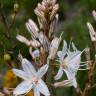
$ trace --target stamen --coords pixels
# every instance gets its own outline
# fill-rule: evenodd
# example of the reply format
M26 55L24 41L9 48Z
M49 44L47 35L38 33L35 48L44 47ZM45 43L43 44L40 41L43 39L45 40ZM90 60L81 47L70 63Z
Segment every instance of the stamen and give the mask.
M80 62L83 63L87 63L85 62Z
M89 70L89 68L84 68L86 69L77 69L79 70L83 70L81 71L85 70Z
M38 80L37 77L33 76L32 79L32 81L36 84L38 84Z
M81 64L83 65L78 65L81 66L87 66L87 64Z

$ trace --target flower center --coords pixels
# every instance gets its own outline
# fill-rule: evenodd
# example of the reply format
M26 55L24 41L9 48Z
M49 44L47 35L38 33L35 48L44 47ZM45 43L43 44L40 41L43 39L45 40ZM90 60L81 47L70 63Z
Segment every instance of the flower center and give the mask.
M66 60L64 60L61 65L64 69L67 69L68 68L68 64Z
M34 76L33 75L32 80L34 83L34 84L38 84L38 80L36 76Z

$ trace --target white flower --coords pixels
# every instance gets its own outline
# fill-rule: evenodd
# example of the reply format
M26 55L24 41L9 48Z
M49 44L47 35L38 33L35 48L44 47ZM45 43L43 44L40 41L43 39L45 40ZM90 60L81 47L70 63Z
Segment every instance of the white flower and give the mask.
M81 65L80 65L81 61L81 55L84 50L82 52L77 50L76 49L74 44L74 48L72 44L72 46L74 51L72 52L68 49L67 51L67 44L64 40L64 43L62 51L59 51L57 55L58 55L59 59L60 66L59 70L57 74L54 78L56 80L60 79L62 77L63 73L63 71L66 73L68 80L72 80L72 84L70 86L72 85L73 86L76 88L77 86L76 77L75 77L77 73L77 71L78 71L80 66L86 66L85 65L87 64ZM67 55L66 57L64 56ZM79 69L82 70L84 69Z
M15 96L19 95L26 94L32 89L34 90L34 96L40 96L40 92L41 93L46 96L50 96L50 95L49 91L46 85L42 79L41 79L44 74L45 76L45 72L46 73L48 68L48 64L47 64L42 67L36 72L35 68L33 66L27 59L23 59L22 62L22 64L23 70L13 69L14 74L23 79L25 80L14 89L13 93Z

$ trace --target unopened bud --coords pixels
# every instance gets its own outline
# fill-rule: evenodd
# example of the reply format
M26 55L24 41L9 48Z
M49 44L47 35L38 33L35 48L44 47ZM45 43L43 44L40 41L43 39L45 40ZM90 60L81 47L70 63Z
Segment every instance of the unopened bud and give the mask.
M4 60L6 61L10 61L11 60L11 56L7 53L5 54L4 55Z
M65 80L63 81L54 83L55 88L59 87L63 87L66 86L64 87L72 86L72 80Z
M54 59L56 55L56 53L58 49L59 45L61 41L61 38L58 38L56 37L52 40L49 52L49 57L50 59Z
M16 2L14 5L14 11L17 12L18 12L19 6L18 2L17 4Z
M90 22L87 22L87 27L88 27L91 39L93 42L96 42L96 33L93 27Z
M25 43L28 47L30 45L30 41L29 41L24 37L20 35L17 35L16 38L18 40L23 43Z
M92 14L93 16L96 21L96 11L94 10L93 9Z

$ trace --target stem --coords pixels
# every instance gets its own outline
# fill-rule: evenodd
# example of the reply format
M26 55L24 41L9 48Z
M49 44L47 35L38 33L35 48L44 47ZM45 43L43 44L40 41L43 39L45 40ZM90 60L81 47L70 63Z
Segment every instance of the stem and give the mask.
M95 55L95 59L92 65L92 62L91 64L90 55L90 51L87 47L88 50L86 52L86 57L87 63L90 68L88 71L87 76L87 81L84 89L82 94L80 95L83 96L88 96L89 95L89 91L93 88L92 83L93 79L94 71L96 67L96 57ZM96 42L94 42L94 46L95 52L96 54Z

